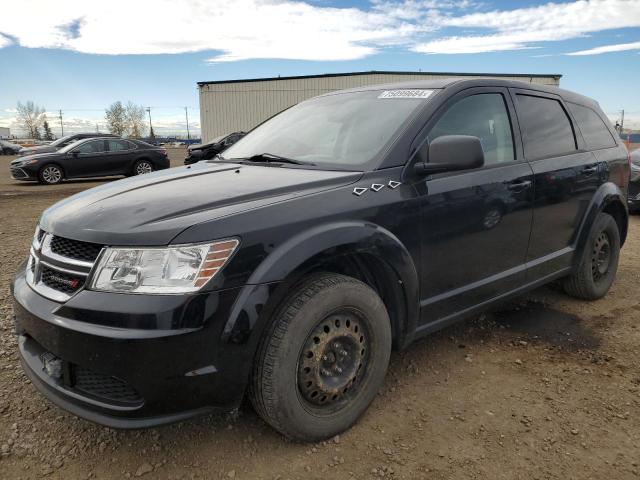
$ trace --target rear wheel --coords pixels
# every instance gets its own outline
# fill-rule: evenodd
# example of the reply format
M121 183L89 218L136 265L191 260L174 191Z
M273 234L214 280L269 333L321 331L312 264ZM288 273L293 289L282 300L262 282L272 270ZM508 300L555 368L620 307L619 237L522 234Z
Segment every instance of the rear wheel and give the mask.
M287 437L302 441L315 441L331 437L350 427L369 406L383 383L391 352L391 331L389 318L383 303L375 291L363 283L350 277L328 273L311 275L292 291L277 314L258 351L250 391L250 397L255 409L264 420Z
M139 160L134 166L133 173L134 171L134 175L140 175L150 173L154 170L153 166L150 161L146 160Z
M582 260L578 271L564 280L564 289L570 295L577 298L588 300L594 300L604 297L610 288L615 278L618 264L620 247L620 235L615 219L606 213L600 213L595 221L584 249Z
M63 172L61 168L57 165L53 164L43 166L39 172L38 176L40 183L47 184L51 185L60 183L63 178Z

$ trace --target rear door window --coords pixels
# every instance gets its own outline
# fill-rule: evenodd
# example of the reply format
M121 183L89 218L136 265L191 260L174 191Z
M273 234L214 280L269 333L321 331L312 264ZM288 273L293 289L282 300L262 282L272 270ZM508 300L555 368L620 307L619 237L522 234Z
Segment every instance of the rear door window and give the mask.
M527 159L532 160L569 154L577 151L577 145L571 122L561 103L557 99L521 94L516 94L518 106L518 115L524 135L524 148Z
M108 140L108 145L109 151L114 152L122 151L131 149L130 148L129 143L123 140Z
M567 103L568 107L573 115L576 121L588 148L593 150L606 148L615 147L616 143L608 128L600 116L591 108L576 104L571 103Z
M97 153L104 152L104 140L95 140L93 141L88 141L78 146L73 150L85 154L92 153Z

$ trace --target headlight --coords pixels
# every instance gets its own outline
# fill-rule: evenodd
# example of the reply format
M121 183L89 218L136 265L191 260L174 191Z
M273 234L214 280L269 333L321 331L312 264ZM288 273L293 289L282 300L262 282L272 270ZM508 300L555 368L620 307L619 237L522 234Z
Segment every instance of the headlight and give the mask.
M224 266L237 248L239 241L234 238L209 244L174 246L163 248L107 248L103 251L92 278L90 286L92 290L129 293L173 294L197 291L216 275Z

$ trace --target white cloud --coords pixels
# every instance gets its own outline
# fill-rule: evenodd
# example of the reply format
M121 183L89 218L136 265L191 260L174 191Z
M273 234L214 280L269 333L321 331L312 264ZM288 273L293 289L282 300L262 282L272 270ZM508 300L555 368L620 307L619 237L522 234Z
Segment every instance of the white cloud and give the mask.
M579 51L568 53L565 55L576 56L594 55L613 52L627 51L632 50L640 50L640 42L632 42L630 43L602 46L586 50Z
M525 49L539 46L539 42L550 42L582 37L594 32L640 26L640 2L621 0L583 0L570 3L548 3L537 7L523 8L507 11L496 11L457 16L444 15L438 20L441 26L485 30L487 34L474 34L448 37L418 44L414 47L414 51L433 54L496 52L497 51Z
M305 0L113 0L104 3L87 0L67 0L60 2L45 0L22 0L4 5L0 17L0 48L14 42L29 48L58 48L92 54L172 54L203 51L215 52L210 60L216 62L263 58L309 60L351 60L366 57L389 47L397 46L423 53L474 53L537 48L541 43L580 37L599 31L640 26L640 0L582 0L569 3L548 3L534 7L500 11L480 12L487 5L475 0L372 0L368 7L332 7L316 2L312 4ZM23 15L30 11L27 23ZM441 38L445 28L448 36Z

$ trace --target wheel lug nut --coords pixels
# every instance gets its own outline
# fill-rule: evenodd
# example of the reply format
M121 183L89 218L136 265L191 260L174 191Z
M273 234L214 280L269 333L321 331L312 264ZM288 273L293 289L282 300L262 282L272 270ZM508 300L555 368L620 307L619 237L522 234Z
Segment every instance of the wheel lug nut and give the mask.
M337 342L336 341L333 345L334 348L339 349L341 348L341 345Z
M342 373L342 371L343 371L341 367L336 366L334 369L338 374Z
M322 369L321 371L322 375L327 376L331 376L331 372L330 371L326 369Z
M348 352L346 350L342 349L343 350L339 350L341 351L339 352L341 356L347 356L348 354Z

